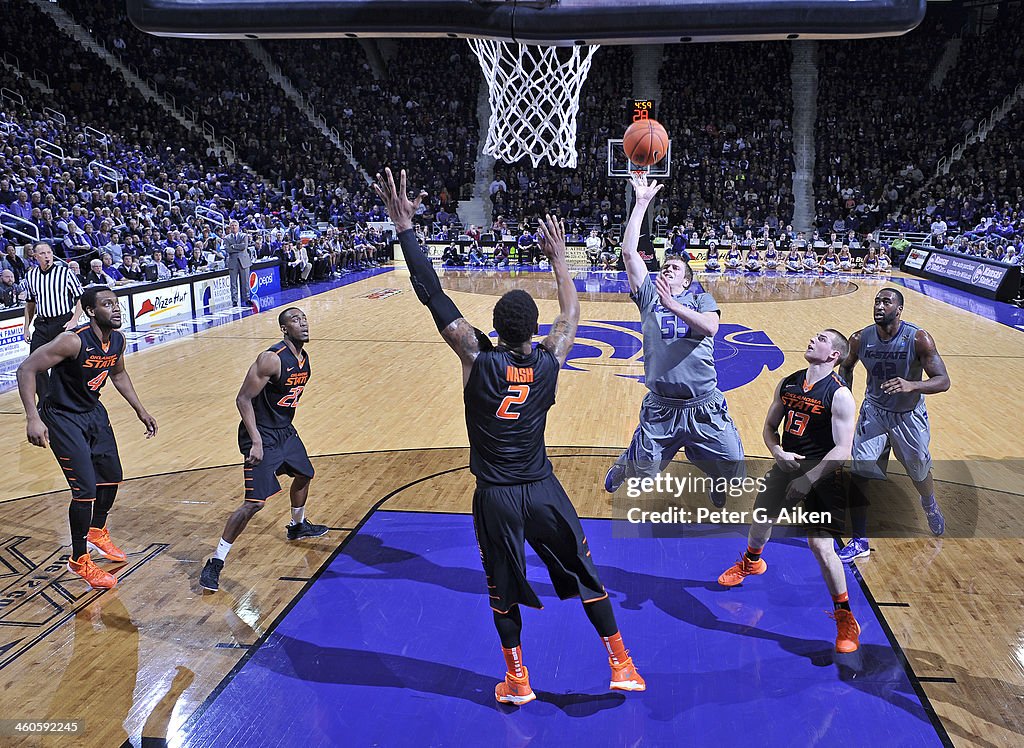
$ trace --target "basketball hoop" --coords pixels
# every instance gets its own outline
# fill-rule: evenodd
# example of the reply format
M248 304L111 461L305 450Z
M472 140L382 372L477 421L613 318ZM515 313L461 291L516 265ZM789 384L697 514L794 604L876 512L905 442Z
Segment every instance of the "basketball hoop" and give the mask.
M575 168L577 164L576 127L580 93L599 45L581 45L569 47L538 46L487 39L468 39L469 43L479 61L489 88L490 117L487 137L483 152L510 164L527 155L535 168L545 158L554 166Z

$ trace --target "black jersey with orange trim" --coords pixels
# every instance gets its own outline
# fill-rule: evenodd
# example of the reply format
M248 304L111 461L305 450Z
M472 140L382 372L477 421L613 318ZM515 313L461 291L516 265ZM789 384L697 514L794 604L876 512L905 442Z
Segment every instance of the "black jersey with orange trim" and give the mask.
M80 338L81 347L77 356L65 359L53 367L45 400L49 407L72 412L84 413L93 410L99 403L101 389L108 379L110 372L117 364L126 349L125 335L116 330L111 331L109 342L105 346L88 323L72 329Z
M279 357L281 365L280 375L272 377L252 401L257 427L267 429L278 429L290 426L303 391L311 376L310 358L304 350L299 359L285 342L281 341L267 349Z
M552 474L552 467L547 457L544 439L547 412L554 403L559 364L555 356L538 344L527 356L504 348L482 352L477 356L464 391L467 428L470 446L470 470L480 482L497 485L509 485L539 481Z
M836 391L847 386L844 381L833 372L821 379L808 389L805 380L807 369L791 374L783 380L780 393L785 412L781 445L784 450L802 455L809 461L820 461L835 445L832 428L832 402Z

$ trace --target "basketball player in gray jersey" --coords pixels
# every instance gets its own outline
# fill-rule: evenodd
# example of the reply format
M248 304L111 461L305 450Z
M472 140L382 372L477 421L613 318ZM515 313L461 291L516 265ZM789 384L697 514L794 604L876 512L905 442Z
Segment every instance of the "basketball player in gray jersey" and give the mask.
M851 387L855 364L860 360L867 370L867 381L852 449L851 515L853 538L838 554L845 563L870 554L867 532L867 508L863 492L868 479L886 479L887 447L891 448L918 490L931 532L937 536L945 531L944 517L935 499L929 448L930 432L924 395L944 392L950 388L950 379L932 338L927 331L901 319L904 303L903 293L893 288L882 288L874 299L874 324L851 335L849 353L840 367L840 375Z
M612 494L630 477L653 477L667 465L681 448L689 460L713 479L741 479L745 477L744 454L740 436L728 412L724 396L718 388L714 356L714 338L719 326L720 309L710 293L691 293L692 271L685 258L667 254L660 273L653 282L638 249L640 231L647 208L662 186L642 175L632 179L636 201L625 231L622 254L633 298L641 314L644 347L645 382L649 390L641 407L639 423L629 446L607 473L604 487ZM713 504L724 507L727 491L717 490L710 492Z

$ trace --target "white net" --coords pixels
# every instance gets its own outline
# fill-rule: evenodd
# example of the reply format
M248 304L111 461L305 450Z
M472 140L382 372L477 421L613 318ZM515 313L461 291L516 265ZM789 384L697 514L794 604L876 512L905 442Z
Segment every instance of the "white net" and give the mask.
M510 164L527 155L535 168L544 158L556 166L575 168L577 164L576 125L581 89L590 69L592 59L599 46L546 47L483 39L470 39L469 44L478 58L489 88L490 120L484 152Z

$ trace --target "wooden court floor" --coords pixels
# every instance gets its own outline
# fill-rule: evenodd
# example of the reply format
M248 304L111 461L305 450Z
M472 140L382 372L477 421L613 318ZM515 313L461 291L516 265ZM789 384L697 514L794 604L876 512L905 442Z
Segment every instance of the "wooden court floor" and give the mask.
M172 736L373 508L469 511L472 488L457 362L408 288L405 272L397 271L302 300L310 322L313 376L295 420L318 469L307 508L312 519L335 528L324 538L291 544L284 539L288 500L274 499L253 521L231 551L218 594L203 594L195 582L242 490L234 395L255 355L281 337L272 311L130 355L126 362L141 398L161 426L157 438L147 441L134 414L111 387L104 397L119 441L126 477L109 523L114 537L130 555L116 590L99 595L64 571L58 556L67 553L67 490L51 452L28 445L17 393L0 394L0 524L0 719L85 719L87 732L78 738L0 740L0 744L109 746L151 744ZM955 745L1024 745L1024 542L1006 532L999 538L878 540L860 568L883 613ZM1022 333L906 289L905 318L929 328L950 370L952 390L928 399L940 500L951 512L966 483L986 498L985 521L995 528L1013 526L1021 499L1020 381L1024 381L1024 337ZM556 471L584 516L610 516L611 501L601 488L604 471L631 436L644 387L628 377L642 368L634 358L616 358L609 343L587 340L601 355L572 362L580 371L564 371L546 434ZM723 321L766 333L785 356L785 364L726 394L749 456L766 456L759 431L773 388L783 375L801 367L808 336L827 326L850 332L871 323L871 301L881 281L859 279L830 294L815 286L811 292L723 292ZM468 320L487 330L496 293L514 285L536 292L543 322L553 319L557 308L547 276L493 277L466 282L450 279L453 297ZM600 324L638 319L627 297L601 293L583 303L582 319ZM370 294L393 286L400 295ZM863 392L862 371L854 394Z

